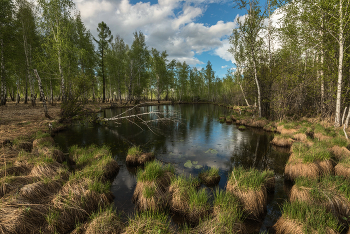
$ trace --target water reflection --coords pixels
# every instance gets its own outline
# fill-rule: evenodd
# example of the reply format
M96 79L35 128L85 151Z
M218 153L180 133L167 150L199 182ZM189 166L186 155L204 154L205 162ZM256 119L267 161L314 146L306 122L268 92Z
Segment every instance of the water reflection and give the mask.
M135 108L132 113L136 114L148 111L181 112L182 123L169 122L165 123L150 122L152 129L157 129L155 133L144 127L142 131L138 126L132 124L126 120L118 125L110 121L106 126L85 124L72 126L69 130L59 133L54 139L64 151L68 151L68 147L74 145L85 146L93 144L110 146L113 154L121 167L118 175L112 183L112 191L115 196L115 205L122 211L129 215L135 210L131 199L136 183L136 168L126 167L125 161L128 148L134 145L139 145L143 151L154 151L157 159L166 163L174 163L177 173L198 175L203 168L216 166L220 171L221 179L218 187L223 190L227 182L227 178L233 167L240 165L262 169L271 169L275 171L277 178L275 192L270 195L267 215L263 222L256 222L254 230L259 229L264 230L275 222L280 215L279 206L286 197L282 178L288 154L274 149L269 143L272 139L273 135L257 129L238 130L235 124L220 123L218 119L219 115L229 115L228 109L208 104L194 105L166 105ZM126 111L121 109L103 111L103 117L111 117ZM156 118L153 114L146 118L150 120Z

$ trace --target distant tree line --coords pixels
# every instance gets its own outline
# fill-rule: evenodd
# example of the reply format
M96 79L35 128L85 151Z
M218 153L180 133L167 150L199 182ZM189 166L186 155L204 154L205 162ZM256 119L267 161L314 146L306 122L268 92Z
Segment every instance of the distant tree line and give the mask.
M120 36L114 36L109 27L103 21L97 25L98 37L94 38L82 21L80 13L76 11L74 4L71 0L37 0L37 4L33 4L25 0L1 0L0 22L1 82L0 105L5 105L7 100L26 103L30 102L34 105L39 92L37 79L32 70L37 70L42 82L42 87L48 102L52 104L56 101L69 101L78 98L85 101L89 100L107 102L118 101L161 100L195 101L202 100L215 101L221 97L219 87L223 83L215 74L209 60L205 69L199 70L192 68L185 62L169 61L167 52L147 47L144 34L136 31L131 45L126 44Z

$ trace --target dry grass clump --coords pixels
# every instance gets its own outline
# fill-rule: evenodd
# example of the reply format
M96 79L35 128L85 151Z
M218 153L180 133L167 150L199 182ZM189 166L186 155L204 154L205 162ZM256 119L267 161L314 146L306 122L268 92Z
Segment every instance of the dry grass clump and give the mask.
M41 226L45 221L45 217L47 213L47 207L43 205L35 204L26 204L22 202L18 201L6 201L2 200L0 204L0 233L19 233L23 234L40 233Z
M51 196L58 192L61 188L64 182L63 180L59 179L43 178L43 180L33 183L25 185L19 190L19 195L20 197L29 201L32 203L39 204L46 203Z
M50 136L46 136L38 139L35 139L33 142L33 150L37 150L38 148L45 147L51 147L55 145L54 139Z
M89 217L90 221L81 225L76 228L75 229L71 234L118 234L122 233L124 229L124 225L120 220L120 218L116 213L112 206L109 206L109 207L105 209L101 209L97 212L94 213Z
M92 190L86 189L85 186L70 184L71 189L67 191L67 187L63 188L51 201L52 207L47 218L49 220L47 229L52 232L57 231L61 233L66 233L73 230L76 223L80 223L85 221L88 217L90 215L97 210L106 206L109 204L109 200L105 194L101 194Z
M262 118L263 119L259 119L253 120L250 124L250 126L255 127L262 128L269 123L268 122L267 120Z
M154 153L150 152L151 153L143 153L138 146L136 146L129 149L128 152L126 159L126 163L129 165L142 165L145 163L154 159Z
M273 171L265 171L261 172L253 168L247 170L242 167L237 167L233 169L226 186L227 190L238 197L243 205L244 209L250 217L254 218L258 218L265 212L267 203L267 191L266 187L270 185L273 175Z
M283 208L283 213L276 223L273 227L277 234L293 233L300 234L309 233L332 234L340 233L343 230L337 219L333 214L327 212L325 208L321 206L314 205L310 205L306 203L297 201L292 203L284 203Z
M208 170L206 170L202 171L199 175L199 180L200 178L201 182L208 186L212 186L218 184L220 180L219 169L214 167L213 167Z
M141 211L145 211L150 210L157 211L163 209L167 205L168 197L168 188L171 182L171 178L173 177L174 173L174 169L171 165L163 166L159 161L147 162L144 170L139 170L137 174L137 183L132 199L136 204L136 205Z
M285 168L285 173L286 179L293 180L300 176L307 177L313 179L320 177L318 176L330 175L334 174L334 166L333 155L329 151L327 145L322 142L318 142L310 146L305 143L298 142L293 145L292 149L292 153L289 159Z
M306 141L307 139L307 138L306 134L302 133L296 133L298 134L294 134L292 138L293 140L300 141Z
M170 208L171 210L185 215L187 213L189 206L189 197L188 192L191 187L199 187L200 184L198 179L191 176L187 178L184 176L179 175L181 176L174 177L172 178L171 183L169 187L170 199Z
M145 212L141 213L137 213L134 218L130 219L129 218L129 223L125 230L123 234L137 233L158 234L158 233L171 234L175 233L175 232L170 226L170 222L168 219L167 215L163 213L153 212Z
M28 184L30 184L40 179L38 177L22 176L8 176L0 179L0 198L7 194L12 193L10 192L15 191Z
M37 163L36 164L32 169L29 175L29 176L38 177L54 177L58 176L64 180L68 179L69 175L68 168L64 165L57 162L49 161L51 160L47 160L45 161L41 161Z
M345 177L349 179L350 177L350 158L343 158L345 159L341 159L337 165L336 165L334 169L335 171L335 175L341 176Z
M334 176L329 176L325 177L322 177L319 182L316 180L310 180L306 178L298 178L295 183L291 191L290 202L299 201L305 202L311 204L317 204L325 207L328 212L332 212L340 221L350 223L349 217L350 215L350 182L346 179L342 177Z
M277 132L283 135L292 135L297 132L297 130L292 128L285 128L288 126L284 125L278 125L276 129Z
M342 147L335 145L333 147L329 149L332 154L334 155L337 160L341 160L343 159L350 158L350 151L345 147L344 146Z
M50 158L52 158L54 162L55 161L59 163L63 163L66 159L62 151L58 149L55 147L50 147L42 146L44 147L37 148L35 151L36 155L37 154L45 155L45 157Z
M272 141L271 140L271 144L282 147L291 147L294 141L294 140L287 135L275 135Z
M6 176L11 175L18 176L23 175L27 175L30 171L32 166L27 163L22 161L18 161L12 162L10 161L0 167L0 178Z

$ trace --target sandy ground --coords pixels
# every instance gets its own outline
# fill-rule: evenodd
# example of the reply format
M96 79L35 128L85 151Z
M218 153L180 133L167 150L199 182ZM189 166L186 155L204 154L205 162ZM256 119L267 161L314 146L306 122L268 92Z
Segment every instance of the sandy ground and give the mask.
M48 105L48 112L52 119L45 118L43 106L41 102L37 102L36 107L32 107L31 104L23 104L23 102L17 104L14 102L7 102L6 106L0 106L0 144L5 140L12 140L20 136L30 136L36 132L40 130L44 132L49 132L49 123L56 122L60 119L59 112L60 114L60 103L56 103L52 106L53 105ZM85 105L85 108L96 112L101 109L110 108L112 103L92 103L92 102ZM152 102L148 102L145 104L152 105L158 105L157 100ZM121 105L117 103L113 103L113 107L120 107ZM171 103L163 101L161 104L166 104ZM126 106L122 105L124 107Z

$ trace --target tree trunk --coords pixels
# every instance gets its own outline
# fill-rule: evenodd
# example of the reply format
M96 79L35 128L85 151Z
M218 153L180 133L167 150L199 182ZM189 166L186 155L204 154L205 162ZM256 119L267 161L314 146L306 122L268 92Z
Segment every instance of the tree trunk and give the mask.
M1 86L0 101L0 105L6 105L6 86L5 72L4 61L4 52L3 39L0 39L1 53Z
M339 29L339 56L338 73L337 92L336 101L336 105L335 122L334 126L339 127L340 125L340 117L341 99L342 81L343 65L344 45L344 37L343 32L344 34L343 25L343 19L342 4L342 0L340 0L339 13L340 24Z
M41 82L41 80L38 74L36 69L34 69L34 74L36 75L38 82L40 93L41 98L43 102L43 105L44 109L45 117L50 118L50 116L49 116L47 107L44 93Z
M62 101L63 103L66 99L65 88L65 83L63 73L61 61L61 51L59 47L58 54L58 59L59 71L61 79L61 93Z
M257 86L258 96L258 114L260 118L261 116L261 96L259 82L257 76L257 72L255 58L254 53L252 53L253 57L254 74L255 81Z
M133 73L133 62L131 59L130 64L130 77L128 90L129 94L128 100L129 99L128 101L131 103L132 89Z

